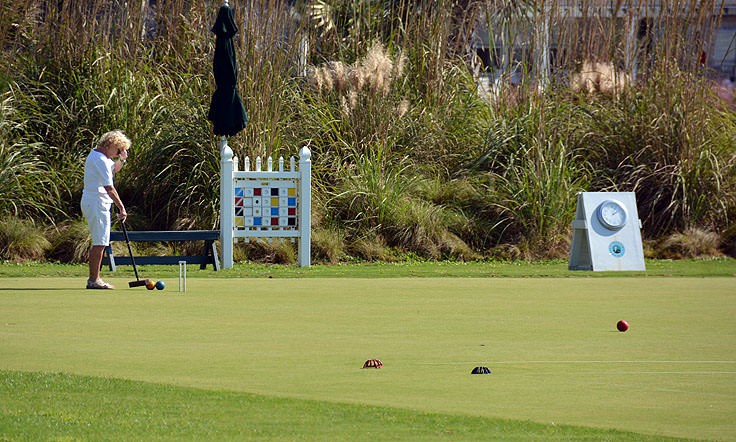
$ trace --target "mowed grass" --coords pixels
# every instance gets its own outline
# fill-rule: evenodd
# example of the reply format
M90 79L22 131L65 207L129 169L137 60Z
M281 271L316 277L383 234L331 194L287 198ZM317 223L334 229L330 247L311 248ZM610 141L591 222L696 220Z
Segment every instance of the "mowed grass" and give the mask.
M308 268L293 266L253 263L238 263L232 268L214 272L211 265L204 271L199 270L199 265L188 265L188 278L359 278L436 277L553 277L612 278L652 276L683 277L736 277L736 258L716 258L673 260L646 260L646 272L604 272L570 271L566 260L463 262L445 261L426 261L355 263L342 263L334 265L315 264ZM33 276L38 277L86 277L88 273L87 264L31 263L0 262L0 278ZM141 276L153 279L178 278L178 266L138 266ZM118 266L117 274L109 272L107 267L103 268L103 278L112 275L133 280L132 266Z
M104 378L57 374L43 374L0 371L0 439L21 440L81 439L86 440L233 440L240 439L279 440L517 440L668 440L618 431L559 425L547 425L523 421L485 418L476 416L424 413L406 409L269 397L229 391L216 391Z
M603 278L429 278L215 279L189 278L187 294L177 294L175 278L164 292L127 288L128 276L111 278L122 290L86 292L78 278L3 278L0 291L0 369L27 372L78 374L97 378L5 372L0 400L2 413L0 437L27 438L61 429L47 421L91 422L112 433L135 434L146 421L151 432L142 438L158 438L180 413L190 425L174 435L209 437L211 415L223 422L223 438L342 439L381 437L418 440L434 437L517 439L634 439L639 436L607 430L676 437L736 440L736 291L733 278L651 277ZM385 366L379 370L361 370L365 359L380 358ZM627 333L616 332L615 323L624 318L632 325ZM489 366L492 375L470 375L473 366ZM130 383L114 379L145 381L164 385ZM145 416L123 411L141 407ZM113 419L118 401L122 400L120 416ZM251 406L274 412L251 413ZM318 428L332 424L334 432Z

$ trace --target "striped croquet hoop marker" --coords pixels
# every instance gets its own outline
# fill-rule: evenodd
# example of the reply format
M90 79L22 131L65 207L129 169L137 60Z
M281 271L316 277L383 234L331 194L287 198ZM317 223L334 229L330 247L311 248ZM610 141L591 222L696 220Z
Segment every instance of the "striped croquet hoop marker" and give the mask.
M381 368L383 365L381 361L377 359L369 359L364 363L363 368Z

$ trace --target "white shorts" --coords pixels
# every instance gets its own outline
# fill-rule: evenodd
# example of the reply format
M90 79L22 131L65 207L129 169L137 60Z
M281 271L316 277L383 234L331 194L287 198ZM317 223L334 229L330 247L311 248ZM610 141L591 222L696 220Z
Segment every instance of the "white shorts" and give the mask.
M92 246L109 246L110 238L111 216L110 211L111 204L96 200L90 200L82 199L81 204L82 212L87 221L92 241Z

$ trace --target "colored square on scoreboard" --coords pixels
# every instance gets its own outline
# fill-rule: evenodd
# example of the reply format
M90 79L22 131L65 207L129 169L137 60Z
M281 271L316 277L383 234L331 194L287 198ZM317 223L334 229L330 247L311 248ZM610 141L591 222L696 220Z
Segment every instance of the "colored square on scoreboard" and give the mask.
M278 207L275 207L271 208L271 216L279 216L279 209Z
M277 197L272 197L271 200L271 206L279 206L279 198Z
M243 188L237 187L235 189L235 197L242 197L243 195Z
M243 216L248 217L252 217L253 215L253 208L251 207L247 207L243 208Z
M288 206L296 206L296 198L290 198L292 197L288 198Z
M288 208L288 216L296 216L296 208Z
M296 226L296 218L294 217L289 217L288 220L288 226Z
M253 225L256 226L261 226L262 224L262 218L260 217L254 217L253 220Z
M242 206L243 204L243 198L237 197L235 199L235 206Z
M243 215L243 208L241 207L236 207L235 210L235 216L238 217L242 217Z
M249 197L253 197L254 195L254 193L253 188L246 187L244 190L244 195L242 196Z
M279 188L271 188L271 196L278 196L279 194Z
M254 196L261 196L261 188L254 188L253 191Z
M288 188L288 196L296 196L296 188Z
M272 217L271 220L271 225L273 226L277 226L279 223L279 218L277 217Z
M235 225L240 227L244 227L244 218L242 217L236 216L235 219Z

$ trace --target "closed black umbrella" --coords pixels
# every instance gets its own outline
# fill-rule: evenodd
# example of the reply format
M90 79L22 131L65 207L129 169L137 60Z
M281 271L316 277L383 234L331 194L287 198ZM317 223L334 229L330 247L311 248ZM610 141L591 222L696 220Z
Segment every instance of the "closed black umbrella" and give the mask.
M211 31L216 35L216 40L213 69L216 85L216 89L212 97L207 119L213 122L213 131L215 135L228 136L235 135L246 127L248 118L237 89L238 70L233 42L233 36L238 32L238 28L234 22L232 9L226 3L219 10L216 21Z

